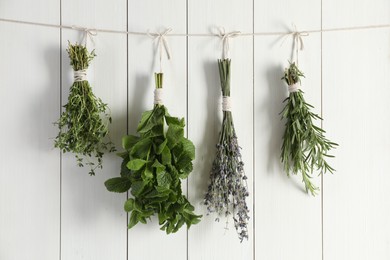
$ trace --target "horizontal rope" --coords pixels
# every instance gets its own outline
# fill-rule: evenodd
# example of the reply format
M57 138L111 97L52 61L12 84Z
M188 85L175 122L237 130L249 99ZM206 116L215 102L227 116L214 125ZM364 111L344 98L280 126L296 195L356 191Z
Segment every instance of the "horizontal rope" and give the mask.
M113 33L118 34L137 35L141 35L146 36L151 35L147 32L143 32L127 31L107 29L88 28L84 27L65 25L60 25L45 23L34 22L1 18L0 17L0 21L5 22L38 26L56 28L73 30L82 31L93 31L97 33ZM333 28L314 30L304 30L305 33L312 33L331 32L344 31L365 30L369 29L390 28L390 24L380 24L378 25L371 25L361 26L345 27ZM267 32L245 33L241 33L236 36L278 36L289 35L297 32L293 32ZM195 37L220 37L220 34L216 34L208 33L209 34L201 33L184 34L178 33L171 33L164 36L168 37L172 36Z

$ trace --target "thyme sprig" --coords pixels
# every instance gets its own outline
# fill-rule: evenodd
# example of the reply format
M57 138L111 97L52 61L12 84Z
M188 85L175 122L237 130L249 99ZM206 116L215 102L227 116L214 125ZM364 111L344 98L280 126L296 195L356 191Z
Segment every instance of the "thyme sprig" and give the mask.
M79 167L86 165L90 167L89 172L90 175L95 175L95 169L102 169L103 155L105 150L111 152L115 150L113 143L104 139L108 136L108 124L112 121L107 104L103 103L101 99L95 96L88 81L84 80L81 81L75 81L71 87L68 99L68 103L64 106L65 109L56 123L60 129L59 133L55 139L55 147L60 148L62 152L70 152L74 153ZM69 44L67 51L69 55L71 65L74 71L86 70L93 59L96 56L93 50L90 54L86 47L80 44ZM97 163L89 158L96 157ZM85 158L88 162L83 162Z
M286 121L282 147L281 159L288 177L291 172L296 175L299 171L302 175L302 180L305 185L306 192L310 192L314 197L319 189L311 181L311 174L315 171L319 171L320 174L328 172L333 173L334 169L328 164L325 157L334 157L327 152L339 145L328 140L324 137L325 132L322 128L315 125L313 121L317 119L322 120L320 116L310 111L314 107L306 102L303 96L303 91L299 89L291 93L284 101L286 104L281 113L282 117ZM301 83L301 77L305 77L294 62L286 69L282 79L290 86Z
M204 201L209 213L215 212L219 216L226 216L228 225L228 217L232 215L236 231L241 242L245 239L248 239L248 232L249 210L245 200L249 195L247 184L247 178L244 171L244 165L241 154L241 148L238 144L231 111L223 111L223 121L218 143L216 146L217 150L216 157L213 162L210 177L211 182L208 188ZM230 97L230 69L231 59L218 60L221 87L223 96ZM218 216L215 221L220 221Z

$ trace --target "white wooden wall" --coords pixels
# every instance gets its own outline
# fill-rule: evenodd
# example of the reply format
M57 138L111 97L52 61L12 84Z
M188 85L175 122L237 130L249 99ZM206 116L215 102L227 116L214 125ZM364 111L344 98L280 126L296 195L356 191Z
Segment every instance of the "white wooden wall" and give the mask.
M83 35L75 31L0 22L0 113L2 141L0 151L0 260L7 260L82 260L130 259L215 260L219 259L294 260L386 260L390 259L390 172L389 168L390 126L390 32L387 28L359 31L316 33L304 38L306 48L300 55L300 66L306 75L303 86L307 99L324 118L323 124L329 138L341 144L332 163L338 171L334 175L314 178L314 182L322 189L317 198L304 194L300 177L287 178L279 161L283 124L280 120L281 102L287 95L286 87L280 79L291 53L291 38L282 45L279 36L242 37L231 40L233 114L249 180L251 217L249 241L240 244L233 227L225 232L223 223L216 223L213 216L205 216L198 225L169 236L159 230L155 217L152 223L127 231L127 216L123 210L126 195L106 192L103 182L119 174L120 159L112 154L105 156L104 169L91 178L86 171L75 166L74 157L52 148L57 129L52 123L58 119L72 82L72 72L66 52L67 41L80 41ZM131 31L158 31L170 27L177 33L209 33L224 25L227 31L258 32L289 31L292 21L302 30L390 23L390 2L386 0L272 0L185 0L111 0L0 0L0 17L39 22ZM173 59L163 63L165 75L166 102L171 114L187 118L187 136L195 143L197 156L193 173L183 186L199 214L207 214L202 202L206 190L221 119L219 79L216 60L221 54L221 44L219 38L201 37L168 37ZM153 41L147 37L100 33L95 39L96 57L89 71L89 78L95 93L110 105L114 121L111 136L119 149L123 134L134 133L142 111L152 108L153 72L159 70Z

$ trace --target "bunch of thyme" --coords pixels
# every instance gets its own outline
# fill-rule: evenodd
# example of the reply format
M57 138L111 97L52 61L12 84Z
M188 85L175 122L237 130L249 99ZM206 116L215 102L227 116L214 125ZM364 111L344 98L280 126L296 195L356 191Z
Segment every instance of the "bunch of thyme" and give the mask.
M242 158L240 150L241 148L238 144L231 111L226 111L224 108L223 115L222 130L221 130L218 144L216 145L217 151L215 160L213 161L212 168L210 175L211 183L208 188L204 201L209 213L215 212L220 216L225 216L227 219L231 214L233 217L234 225L240 240L242 242L244 238L248 239L248 232L249 210L245 200L249 195L245 173L243 168L244 164ZM223 97L230 97L230 69L231 59L218 60L218 62L221 86ZM215 221L219 221L218 216Z
M300 78L305 76L298 68L297 65L293 62L285 71L283 78L289 87L290 95L284 101L286 105L281 113L282 119L286 119L281 156L281 160L284 165L284 169L289 177L290 172L296 175L300 171L305 185L306 192L310 192L314 196L319 189L310 181L312 172L316 170L321 174L328 172L333 173L334 169L326 162L325 157L335 157L328 154L329 150L339 145L326 139L324 135L325 131L320 127L314 125L313 120L318 119L323 120L320 116L310 111L313 106L305 102L303 95L303 91L299 89L297 84L301 83Z
M96 56L94 52L89 53L86 47L80 44L69 44L67 51L70 59L70 64L75 72L75 80L73 84L70 88L68 102L64 107L65 109L56 123L60 129L59 133L55 139L55 147L60 148L62 152L70 152L74 153L79 167L83 167L85 163L90 167L89 175L94 175L97 168L102 168L102 158L105 150L111 152L115 150L113 142L104 140L108 133L108 124L111 123L111 118L108 112L108 106L95 96L88 81L85 79L86 71L92 59ZM97 160L97 164L87 158L87 163L83 162L85 157L95 157Z

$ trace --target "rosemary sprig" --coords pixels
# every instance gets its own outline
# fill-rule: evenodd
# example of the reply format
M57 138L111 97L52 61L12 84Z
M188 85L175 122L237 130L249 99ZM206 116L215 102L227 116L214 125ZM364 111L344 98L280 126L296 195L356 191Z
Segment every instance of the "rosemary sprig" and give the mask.
M281 113L282 119L286 120L281 156L281 160L284 165L284 168L288 176L291 172L294 174L301 172L303 181L305 185L306 192L310 192L314 196L319 189L311 181L311 174L315 171L319 171L320 174L328 172L333 173L334 169L326 162L325 157L334 157L327 152L339 145L326 139L324 135L325 131L320 127L314 125L313 120L318 119L323 120L320 116L310 111L314 107L305 102L302 90L298 89L290 93L289 97L285 99L286 105ZM294 62L286 69L282 79L290 86L301 83L301 77L305 77Z
M204 201L209 213L215 212L220 216L226 216L228 225L228 215L232 215L234 221L234 225L241 243L244 238L248 240L248 232L249 210L246 203L246 199L249 195L247 185L247 178L244 171L242 157L240 152L241 148L238 144L231 111L223 111L223 121L218 144L216 145L217 149L216 157L213 162L210 177L211 181L206 195ZM230 69L231 59L218 60L218 62L222 93L224 97L230 97ZM220 221L218 216L215 221Z
M112 122L109 113L107 104L103 103L101 99L95 96L87 80L81 81L75 81L71 87L68 99L68 103L64 106L65 110L59 119L56 123L60 131L55 140L55 147L59 148L64 152L70 152L74 153L79 167L83 167L86 163L90 168L89 174L94 175L97 168L102 168L102 159L105 150L111 152L115 150L113 143L110 141L103 141L108 134L108 124ZM67 51L69 55L71 65L74 71L86 70L94 57L96 56L93 50L90 54L86 47L80 44L69 44ZM90 160L89 157L96 157L97 163ZM84 164L84 159L88 160Z

